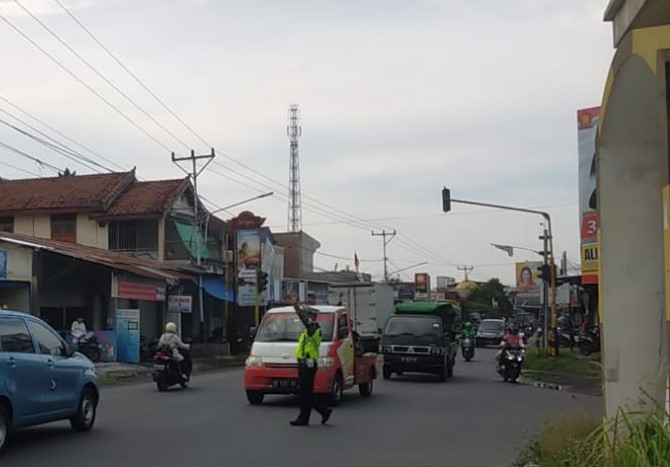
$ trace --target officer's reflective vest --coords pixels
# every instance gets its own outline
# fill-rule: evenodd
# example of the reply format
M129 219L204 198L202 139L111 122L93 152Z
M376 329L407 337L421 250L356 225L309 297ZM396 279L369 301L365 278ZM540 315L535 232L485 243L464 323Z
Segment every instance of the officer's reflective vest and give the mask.
M322 331L318 327L310 337L308 331L304 330L300 335L298 345L296 352L296 356L298 360L303 360L308 358L315 359L319 357L320 350L320 345L322 338Z

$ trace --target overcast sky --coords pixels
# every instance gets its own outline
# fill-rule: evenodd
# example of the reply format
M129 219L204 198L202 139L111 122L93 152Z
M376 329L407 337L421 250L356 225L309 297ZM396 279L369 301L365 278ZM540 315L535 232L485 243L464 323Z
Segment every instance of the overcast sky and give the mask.
M303 130L300 151L304 230L322 242L315 264L322 269L353 267L353 253L357 250L363 271L382 277L382 238L371 236L371 225L399 232L388 249L390 271L429 261L400 275L409 280L415 271L463 278L456 266L474 265L471 278L482 281L494 276L513 285L515 261L540 258L518 250L512 258L490 246L490 242L539 249L542 227L538 216L455 205L449 215L441 212L441 188L446 183L456 198L543 209L552 213L557 254L566 250L573 266L579 263L579 217L577 199L576 109L599 105L611 56L611 25L602 22L605 0L59 0L205 141L187 130L116 64L53 0L19 1L175 137L160 128L82 63L11 0L0 0L0 14L150 135L146 135L0 20L0 95L108 159L90 156L102 165L116 170L136 167L140 179L178 178L184 175L170 160L170 150L186 156L190 147L203 154L216 147L216 163L199 178L200 191L215 209L272 189L276 196L244 206L263 216L274 231L286 231L288 203L289 143L286 133L288 104L300 104ZM57 167L92 174L91 170L42 147L4 125L0 125L0 140ZM0 147L0 162L49 177L55 172ZM0 164L1 177L22 178L33 176ZM0 99L0 108L20 117L19 111ZM0 119L17 124L1 111Z

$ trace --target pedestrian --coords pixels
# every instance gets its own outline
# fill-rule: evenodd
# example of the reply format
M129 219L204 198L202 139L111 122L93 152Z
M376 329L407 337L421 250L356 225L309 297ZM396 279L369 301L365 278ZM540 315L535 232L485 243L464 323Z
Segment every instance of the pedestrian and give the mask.
M314 308L301 306L295 303L294 307L305 328L300 335L296 352L298 363L300 399L300 412L298 417L289 423L293 426L308 426L312 407L322 416L321 424L326 424L333 411L327 407L321 397L314 394L314 382L317 370L317 363L322 336L322 331L317 320L317 312Z

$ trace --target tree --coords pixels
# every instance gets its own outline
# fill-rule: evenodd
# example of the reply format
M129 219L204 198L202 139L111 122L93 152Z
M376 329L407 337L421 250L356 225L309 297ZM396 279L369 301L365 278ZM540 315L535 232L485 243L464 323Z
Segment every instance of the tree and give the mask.
M478 286L471 290L465 302L465 307L468 313L478 312L489 317L501 317L503 316L510 317L512 313L513 309L512 303L506 293L503 285L496 277L487 282Z

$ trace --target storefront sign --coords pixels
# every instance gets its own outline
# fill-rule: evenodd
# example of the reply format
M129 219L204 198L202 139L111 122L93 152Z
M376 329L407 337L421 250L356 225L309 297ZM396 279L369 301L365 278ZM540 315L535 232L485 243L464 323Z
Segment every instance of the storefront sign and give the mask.
M153 283L139 282L117 279L114 277L112 280L112 298L122 298L149 301L165 301L165 285L161 285Z
M168 313L192 313L192 297L190 296L170 295L168 298Z

